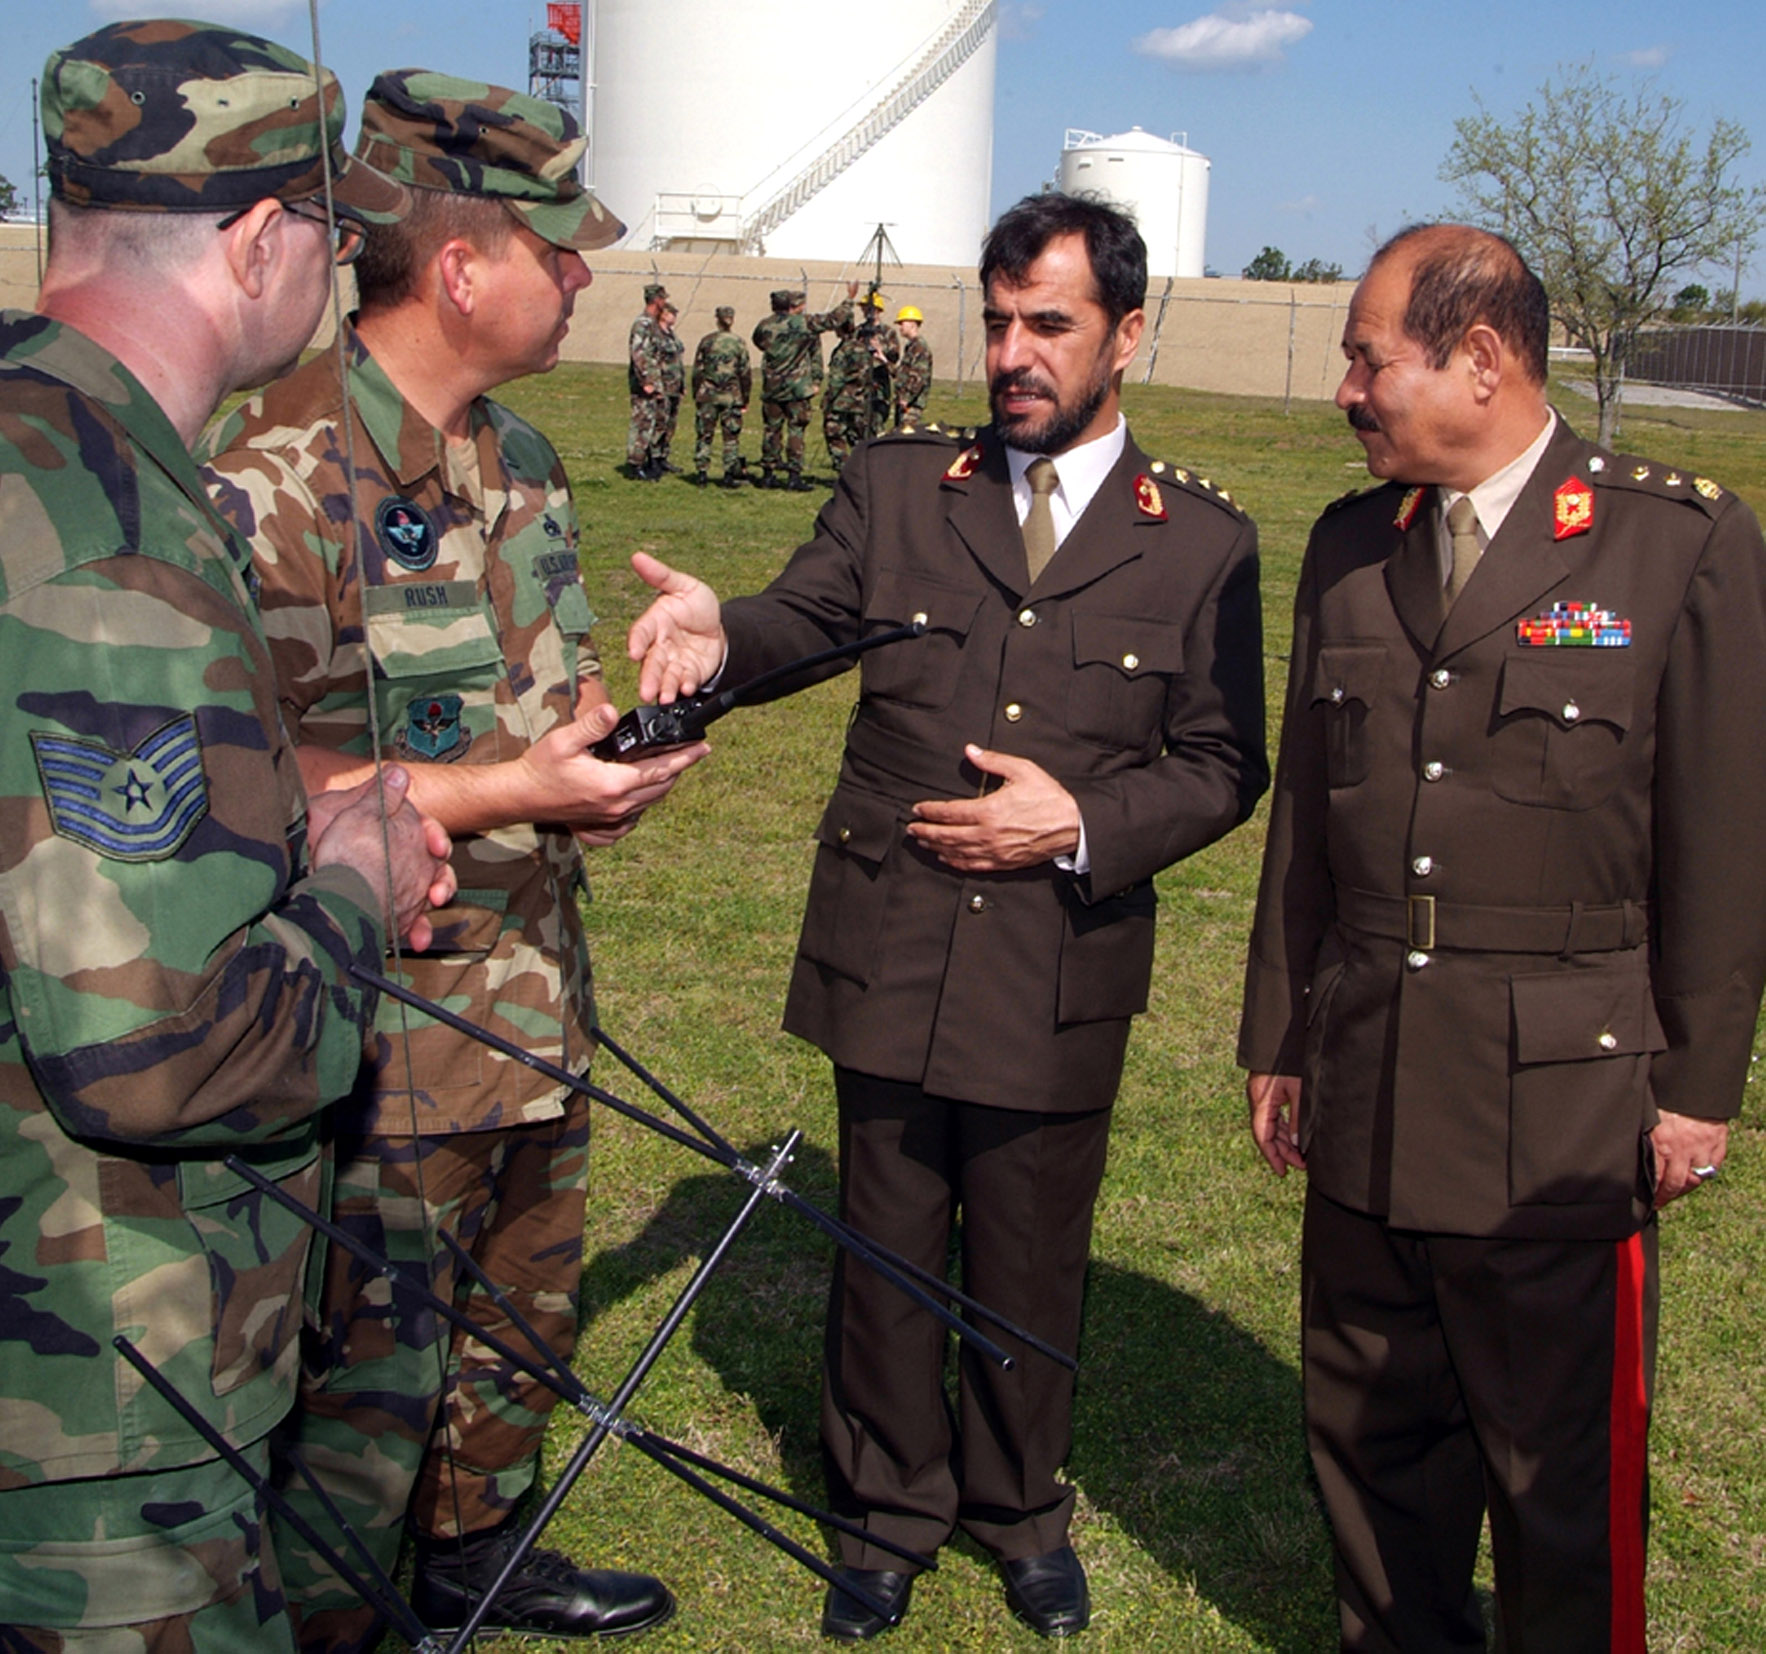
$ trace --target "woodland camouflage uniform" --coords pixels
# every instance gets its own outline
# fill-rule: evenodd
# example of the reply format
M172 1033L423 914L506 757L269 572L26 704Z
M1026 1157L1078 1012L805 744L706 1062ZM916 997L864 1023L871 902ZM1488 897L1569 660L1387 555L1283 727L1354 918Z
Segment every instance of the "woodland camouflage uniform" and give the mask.
M680 404L686 389L685 346L672 325L676 312L668 306L670 325L658 327L660 342L660 377L658 383L664 402L662 421L652 453L653 462L669 467L673 438L678 418Z
M895 373L896 424L901 425L919 425L925 422L926 408L933 379L933 355L923 336L903 339L900 364Z
M666 396L662 388L664 361L663 330L647 308L634 319L628 334L628 385L631 401L627 461L634 470L648 465L655 454L659 433L666 416ZM667 297L662 287L652 284L645 288L646 308L656 296Z
M252 536L287 721L300 740L356 756L372 752L366 684L372 662L380 758L469 765L510 759L574 714L580 679L600 675L578 563L578 524L561 460L539 432L488 397L471 405L469 443L451 444L407 403L352 330L346 342L357 485L350 499L336 362L329 352L248 402L211 438L214 497ZM586 1100L413 1010L386 1005L377 1021L375 1054L340 1135L336 1218L518 1348L525 1341L482 1291L464 1289L435 1231L449 1229L565 1361L576 1337L589 1125ZM332 1250L317 1365L303 1387L297 1446L388 1567L397 1554L407 1506L419 1536L476 1535L503 1522L531 1483L554 1395ZM410 985L553 1063L583 1073L592 1049L592 995L579 904L587 891L578 844L565 829L518 825L454 837L459 900L433 914L434 947L402 961ZM525 171L476 170L430 151L438 129L477 132L482 109L509 106L513 132L460 142L504 150L561 112L524 96L435 74L382 74L368 96L359 151L416 187L487 185L502 198L524 186ZM305 1647L356 1648L372 1633L372 1618L311 1554L288 1545L287 1589ZM551 159L574 133L574 123L534 136L533 167ZM605 245L621 228L584 221L580 246ZM540 191L536 233L564 235ZM288 1493L321 1524L312 1496L290 1481Z
M741 472L740 437L745 409L752 392L752 366L748 346L728 328L736 313L729 307L720 307L716 313L719 329L702 337L696 348L692 376L696 413L695 468L701 475L709 469L714 434L721 429L725 478Z
M210 1654L292 1647L261 1506L243 1478L111 1346L127 1337L214 1430L264 1470L267 1436L292 1403L311 1229L221 1163L233 1152L308 1205L321 1198L318 1110L351 1088L375 998L346 972L381 964L385 939L374 891L354 870L307 865L305 790L281 724L247 545L211 509L188 451L162 407L118 360L76 330L38 314L0 312L0 698L11 734L0 756L0 1252L6 1256L0 1333L0 1638L9 1650L174 1648ZM111 25L49 59L42 96L56 198L100 208L227 211L274 194L303 201L324 185L311 68L259 38L207 25L158 22ZM342 97L324 77L339 202L346 200ZM190 157L186 171L156 165L176 147Z
M845 300L830 312L817 314L789 311L789 304L801 301L802 294L780 289L771 295L775 310L756 324L752 337L762 356L763 467L768 476L783 463L794 480L801 477L805 437L815 390L821 378L820 334L849 328L852 315L851 300Z

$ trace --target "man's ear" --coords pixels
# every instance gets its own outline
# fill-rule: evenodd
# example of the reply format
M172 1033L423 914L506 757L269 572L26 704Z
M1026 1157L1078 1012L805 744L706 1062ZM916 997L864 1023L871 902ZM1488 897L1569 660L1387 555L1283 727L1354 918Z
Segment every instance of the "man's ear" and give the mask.
M473 315L478 301L478 268L481 256L472 243L460 236L444 243L436 255L436 277L440 297L462 317Z
M1474 383L1475 393L1480 401L1487 401L1497 393L1507 368L1508 354L1501 337L1489 323L1477 322L1468 330L1461 345Z
M284 242L287 226L287 216L280 202L271 197L254 204L237 222L217 234L222 236L225 260L234 280L249 297L255 300L263 297L271 269L277 260L287 254Z
M1113 372L1118 373L1124 372L1135 356L1145 325L1145 311L1138 308L1127 313L1117 325L1115 333Z

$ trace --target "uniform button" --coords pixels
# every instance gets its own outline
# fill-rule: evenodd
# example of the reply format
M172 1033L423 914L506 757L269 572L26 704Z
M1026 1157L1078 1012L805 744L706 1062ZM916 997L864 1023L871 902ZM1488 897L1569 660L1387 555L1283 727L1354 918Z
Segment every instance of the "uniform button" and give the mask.
M971 895L968 904L970 911L978 914L984 912L987 907L987 900L982 894Z
M1411 869L1414 874L1420 877L1430 875L1433 870L1432 858L1426 855L1421 855L1412 860Z
M1430 963L1430 955L1426 952L1418 950L1407 953L1405 964L1410 971L1419 971Z
M1131 652L1125 654L1122 658L1122 666L1127 670L1132 672L1139 666L1139 656Z
M1605 1031L1598 1038L1597 1042L1604 1051L1612 1051L1616 1049L1618 1044L1616 1036L1610 1031Z
M1580 709L1578 704L1572 700L1563 705L1562 715L1566 722L1573 722L1580 718Z
M842 827L839 831L838 836L839 842L843 844L848 843L851 838L851 831L850 827Z
M1424 780L1430 782L1440 781L1446 772L1445 765L1439 761L1429 761L1423 766L1422 773Z
M1020 611L1017 617L1017 623L1022 627L1033 627L1037 622L1037 617L1033 609L1027 608Z
M1340 685L1332 688L1329 698L1333 704L1341 704L1345 698L1345 691Z
M928 614L924 611L918 611L912 617L912 623L924 626L928 623Z
M1009 703L1003 708L1006 721L1015 723L1021 719L1024 711L1019 703Z
M1429 682L1432 688L1439 690L1448 687L1452 680L1452 673L1447 668L1437 668L1429 674Z

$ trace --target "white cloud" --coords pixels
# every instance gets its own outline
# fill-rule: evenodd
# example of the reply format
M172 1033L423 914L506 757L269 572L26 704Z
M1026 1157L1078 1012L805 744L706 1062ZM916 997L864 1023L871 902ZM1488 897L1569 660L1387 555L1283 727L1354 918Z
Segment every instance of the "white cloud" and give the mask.
M189 15L199 15L202 20L239 27L255 32L283 24L292 17L307 15L303 0L202 0L201 5L190 8ZM141 0L89 0L90 9L102 19L132 19L147 15L161 15L143 7Z
M1302 197L1277 203L1277 211L1294 214L1310 218L1317 212L1321 204L1319 196L1315 193L1309 193Z
M1664 66L1670 55L1670 49L1661 44L1619 54L1620 60L1634 68L1654 70Z
M1290 9L1256 8L1230 3L1178 27L1151 30L1133 42L1135 53L1160 59L1175 68L1206 71L1251 68L1283 61L1285 49L1303 39L1314 28L1311 20Z
M1002 0L998 10L998 28L1001 39L1021 41L1035 38L1037 26L1045 15L1046 7L1031 0Z

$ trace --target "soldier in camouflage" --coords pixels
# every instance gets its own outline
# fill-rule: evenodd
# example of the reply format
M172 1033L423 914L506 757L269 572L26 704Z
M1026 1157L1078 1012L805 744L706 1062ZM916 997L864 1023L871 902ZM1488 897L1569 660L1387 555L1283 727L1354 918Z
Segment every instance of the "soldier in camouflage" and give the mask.
M933 378L933 356L929 345L922 337L923 315L916 306L903 306L895 319L903 340L900 364L895 375L895 422L898 427L915 427L925 424L927 403Z
M112 1347L126 1337L221 1438L266 1472L266 1437L292 1403L310 1229L221 1163L232 1152L303 1201L317 1202L323 1178L317 1112L352 1086L375 999L347 970L382 965L386 910L417 946L430 941L424 907L451 898L445 834L417 818L399 774L308 806L278 710L247 546L210 507L188 448L224 393L263 380L297 353L321 314L331 258L360 246L368 215L399 211L403 192L344 156L338 83L269 41L215 26L151 20L110 26L49 57L41 87L52 191L50 255L35 312L0 312L0 696L10 735L0 759L0 1252L6 1258L0 1360L0 1642L10 1651L177 1649L206 1654L293 1650L262 1503L245 1478ZM324 206L326 149L332 152L335 220Z
M761 487L778 486L776 473L782 465L788 476L785 486L800 492L809 487L802 474L805 438L815 389L821 373L820 333L843 331L851 325L852 305L859 283L851 281L845 301L828 313L804 314L805 294L784 288L771 293L772 313L758 322L751 337L762 356L762 408L764 424Z
M706 485L715 431L722 430L723 487L738 488L745 472L739 446L744 413L752 392L752 368L748 346L732 331L735 315L734 308L725 306L715 309L716 330L698 341L691 375L696 411L695 484Z
M658 386L664 400L664 410L653 453L653 464L662 473L678 473L680 469L671 462L672 443L686 386L685 347L675 330L679 309L671 302L666 301L658 317L661 350Z
M887 428L892 399L890 372L900 353L894 330L880 323L881 296L871 292L863 303L864 322L844 334L830 357L823 400L824 437L837 476L856 445Z
M367 98L357 153L411 187L411 215L357 266L361 308L347 337L347 386L331 356L314 361L230 418L213 441L213 495L253 539L285 712L310 786L346 784L384 758L407 762L414 796L454 830L461 899L435 917L435 947L402 961L411 985L574 1073L586 1070L593 1044L591 991L578 902L586 890L579 847L621 837L705 750L703 744L628 766L599 763L586 750L616 722L599 674L579 567L577 522L562 463L542 435L486 394L504 381L555 366L576 295L591 281L579 249L609 245L623 230L574 176L583 143L568 113L515 91L411 69L379 76ZM503 1313L461 1277L435 1233L447 1228L566 1361L576 1336L589 1124L585 1099L415 1012L383 1007L366 1082L341 1123L336 1218L519 1347ZM390 1566L407 1514L417 1544L413 1604L430 1627L458 1627L500 1572L514 1538L515 1507L532 1482L554 1393L446 1327L335 1248L327 1266L319 1358L306 1378L291 1440L349 1518ZM487 1626L561 1637L636 1630L668 1615L671 1595L649 1576L589 1571L545 1550L533 1554L498 1599ZM359 1649L374 1636L373 1615L304 1550L285 1570L303 1649ZM339 410L348 406L356 473L353 500ZM289 1495L316 1513L313 1495L291 1480Z
M658 480L665 473L654 461L658 432L666 411L661 383L663 346L659 318L668 296L665 286L653 283L644 286L644 309L631 325L628 338L628 384L631 400L627 461L629 474L636 480Z

